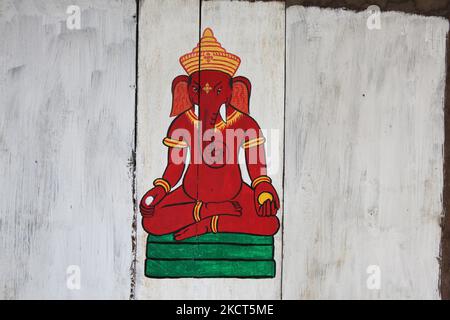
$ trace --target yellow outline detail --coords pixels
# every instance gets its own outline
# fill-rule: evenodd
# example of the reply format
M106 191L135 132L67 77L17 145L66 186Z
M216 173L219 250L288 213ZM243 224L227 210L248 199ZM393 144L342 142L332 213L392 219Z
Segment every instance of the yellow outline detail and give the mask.
M265 143L266 139L263 137L257 137L259 138L252 139L242 144L242 147L245 149L260 145L264 143Z

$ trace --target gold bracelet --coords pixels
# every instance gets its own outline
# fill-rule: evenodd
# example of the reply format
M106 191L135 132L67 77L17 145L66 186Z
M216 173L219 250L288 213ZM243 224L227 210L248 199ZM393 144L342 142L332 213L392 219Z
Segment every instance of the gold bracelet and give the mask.
M262 182L266 182L270 183L273 181L269 178L271 177L266 176L262 175L264 176L259 176L259 177L253 180L252 185L251 185L253 189L256 188L257 185Z
M202 202L201 201L197 201L194 207L193 213L194 217L194 219L197 223L198 222L201 220L200 214L200 211L202 206Z
M163 139L163 144L168 147L177 148L187 148L188 146L186 142L184 141L177 140L167 137Z
M170 192L171 188L169 182L164 179L160 178L156 179L155 179L153 183L154 186L162 186L166 192L166 193Z
M211 220L211 229L213 233L217 233L218 231L218 218L220 218L216 215L217 216L213 216Z

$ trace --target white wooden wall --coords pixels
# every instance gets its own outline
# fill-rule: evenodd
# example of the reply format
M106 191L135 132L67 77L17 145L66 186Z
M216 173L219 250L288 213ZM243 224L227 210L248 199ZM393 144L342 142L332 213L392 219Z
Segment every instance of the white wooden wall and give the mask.
M180 56L191 51L197 45L199 30L199 0L177 0L175 1L145 1L140 9L139 48L139 73L137 170L138 194L140 198L151 186L154 179L162 175L167 158L167 149L161 142L172 119L169 117L171 105L171 84L174 77L185 73L178 61ZM261 127L268 130L270 143L269 148L271 162L269 166L271 174L278 191L282 196L282 151L284 88L284 3L259 3L216 1L209 1L202 4L201 30L209 26L213 29L215 36L225 49L241 58L242 62L236 74L248 77L252 83L252 92L250 102L251 113L258 121ZM279 299L281 295L281 232L276 239L277 278L273 279L252 280L238 279L148 279L142 276L144 272L146 234L139 223L138 230L138 278L136 292L136 299L243 299L251 297L261 299Z
M130 293L132 186L129 164L133 149L135 64L135 7L133 1L109 1L105 0L85 1L25 1L1 0L0 5L0 187L0 299L44 298L61 299L128 298ZM81 30L66 29L67 7L74 4L81 8ZM70 290L77 282L72 282L74 273L66 274L67 268L72 265L79 266L81 290Z
M0 9L0 298L129 299L131 288L135 299L252 299L423 298L438 299L439 253L442 181L443 105L445 78L445 41L448 30L447 20L396 13L382 13L380 31L366 28L367 13L291 6L285 13L283 2L206 1L190 0L140 0L139 49L136 45L136 4L134 0L23 0L1 0ZM211 27L222 46L243 59L238 73L252 80L251 113L268 132L270 173L285 203L281 213L284 227L276 237L277 278L273 279L186 279L158 280L144 278L145 238L138 214L137 229L133 231L133 197L139 199L163 170L167 153L161 143L170 122L171 80L184 72L177 59L197 45L199 28ZM81 9L81 30L67 30L67 6L78 5ZM67 268L71 265L80 266L81 290L69 290ZM368 266L378 266L381 278L379 290L367 288ZM138 50L138 109L135 115L136 50ZM132 167L135 129L137 133L136 182ZM131 246L136 231L136 261Z
M179 57L185 52L190 51L197 44L198 38L199 14L199 0L149 1L145 0L140 7L139 26L138 105L138 120L137 165L136 169L138 201L153 185L153 180L162 176L167 159L167 148L162 143L162 139L166 136L168 127L173 119L169 117L172 103L171 88L173 78L184 72L178 62ZM180 291L171 289L183 280L157 280L145 278L144 269L146 251L145 249L147 234L142 228L140 214L137 229L137 266L136 299L167 299L176 298ZM188 289L195 290L195 282Z
M442 156L444 132L443 101L445 82L445 45L448 23L443 19L422 17L398 13L382 13L380 30L370 30L366 27L367 13L356 13L339 10L323 10L314 8L290 7L287 12L286 152L284 264L283 277L283 298L291 299L384 298L438 298L439 254L443 160ZM379 267L381 281L379 290L369 290L367 268L372 265Z

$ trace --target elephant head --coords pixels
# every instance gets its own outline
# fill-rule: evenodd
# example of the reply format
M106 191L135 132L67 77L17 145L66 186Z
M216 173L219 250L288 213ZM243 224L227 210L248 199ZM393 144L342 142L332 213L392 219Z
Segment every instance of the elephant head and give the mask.
M245 114L249 114L249 104L251 88L250 81L244 77L232 77L224 72L213 70L202 70L194 73L189 76L183 75L177 76L172 83L172 94L173 98L171 116L176 116L194 107L194 105L198 106L198 120L200 121L202 130L202 137L204 137L206 132L213 130L218 120L219 114L226 114L226 108L233 108ZM204 143L202 150L207 146ZM226 119L221 120L226 121Z
M191 76L182 75L178 76L173 80L172 87L172 92L173 98L171 116L176 116L190 109L195 105L199 106L199 118L205 130L213 128L216 123L220 108L231 107L246 114L249 114L249 101L251 89L250 81L244 77L232 77L224 72L212 70L203 70L192 74Z

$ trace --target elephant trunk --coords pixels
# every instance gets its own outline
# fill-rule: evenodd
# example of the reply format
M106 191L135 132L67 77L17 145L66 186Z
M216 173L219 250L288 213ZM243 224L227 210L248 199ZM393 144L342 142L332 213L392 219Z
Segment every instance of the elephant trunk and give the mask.
M203 159L207 165L211 165L215 164L221 159L220 157L221 155L217 153L219 149L217 143L223 139L218 137L219 131L214 129L215 127L218 115L219 115L220 105L216 107L200 107L199 114L199 118L201 121L202 147L202 153Z

